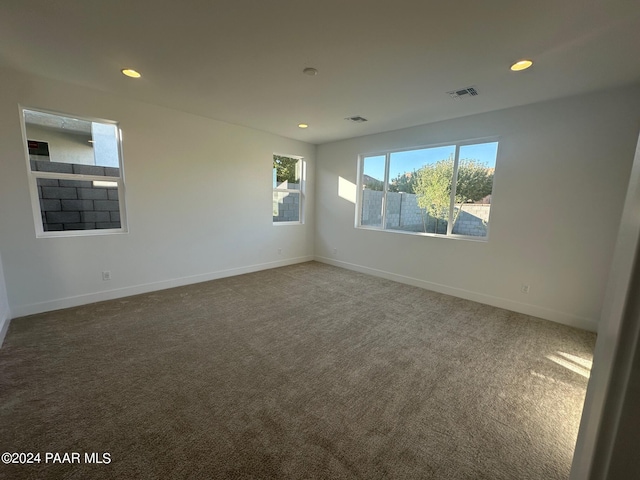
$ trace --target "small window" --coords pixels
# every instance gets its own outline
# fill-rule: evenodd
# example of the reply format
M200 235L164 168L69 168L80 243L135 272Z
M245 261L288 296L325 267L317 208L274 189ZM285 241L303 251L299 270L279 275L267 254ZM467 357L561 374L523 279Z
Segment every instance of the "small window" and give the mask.
M303 212L304 196L303 189L305 160L301 157L278 155L273 154L273 224L299 224L303 223Z
M408 233L483 238L488 236L490 210L498 142L484 142L464 143L360 156L360 192L357 227L399 231Z
M120 143L120 132L115 122L97 121L23 108L23 120L36 231L38 236L57 236L125 232L124 184Z

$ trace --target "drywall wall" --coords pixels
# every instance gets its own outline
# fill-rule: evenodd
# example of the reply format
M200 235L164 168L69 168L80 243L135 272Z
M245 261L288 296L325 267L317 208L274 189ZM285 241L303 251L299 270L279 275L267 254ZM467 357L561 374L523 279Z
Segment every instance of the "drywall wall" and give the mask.
M640 412L638 408L638 402L640 402L640 348L639 350L640 340L638 336L640 321L640 272L638 272L633 286L633 305L628 312L628 321L633 321L635 325L635 336L632 343L629 347L632 358L629 374L623 395L623 399L613 442L606 478L610 480L623 480L640 477L640 461L638 457L636 448L640 423Z
M6 287L1 256L0 259L0 347L2 344L4 339L10 323L11 315L7 296Z
M297 262L313 258L315 146L254 130L129 100L107 93L1 69L0 82L3 86L0 98L0 160L3 166L0 181L0 205L12 205L0 213L0 252L3 258L9 304L14 318L27 314ZM125 193L129 233L65 238L36 238L18 105L80 116L118 121L123 133ZM272 156L274 152L303 156L307 161L307 210L305 225L273 226L272 221ZM101 271L111 271L112 280L103 282ZM131 87L144 89L144 82Z
M637 406L640 399L640 302L640 257L638 253L640 245L640 140L637 146L606 291L594 356L594 361L585 400L570 478L572 480L585 480L624 479L637 477L640 466L634 447L640 422Z
M319 146L316 174L316 259L375 274L438 291L592 330L597 327L640 124L640 87L634 86L605 92L509 109L338 142ZM493 191L489 241L483 242L356 229L354 197L358 154L499 135L500 142ZM521 293L521 284L531 285L529 294Z

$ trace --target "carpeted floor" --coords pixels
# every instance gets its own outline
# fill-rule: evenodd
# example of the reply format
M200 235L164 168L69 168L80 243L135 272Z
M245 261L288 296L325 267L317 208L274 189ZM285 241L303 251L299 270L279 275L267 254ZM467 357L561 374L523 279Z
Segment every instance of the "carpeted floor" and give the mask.
M0 465L0 478L109 479L113 478L346 479L567 479L570 467L595 339L593 334L519 314L313 262L13 320L0 354L0 452L41 452L41 464ZM80 463L45 463L45 453L80 453ZM85 453L96 453L111 463L86 464Z

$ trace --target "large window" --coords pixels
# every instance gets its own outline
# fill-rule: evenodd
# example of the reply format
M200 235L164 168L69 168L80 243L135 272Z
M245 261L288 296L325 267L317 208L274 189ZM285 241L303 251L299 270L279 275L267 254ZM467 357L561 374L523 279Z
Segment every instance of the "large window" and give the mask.
M303 206L304 200L303 196L304 172L305 163L302 157L278 155L273 154L273 224L299 224L303 223Z
M30 185L37 236L57 236L125 232L126 228L124 201L124 184L120 142L120 132L115 122L97 121L29 109L22 109Z
M358 212L357 226L364 228L399 231L408 233L483 238L488 236L493 181L498 147L498 141L478 141L360 156Z

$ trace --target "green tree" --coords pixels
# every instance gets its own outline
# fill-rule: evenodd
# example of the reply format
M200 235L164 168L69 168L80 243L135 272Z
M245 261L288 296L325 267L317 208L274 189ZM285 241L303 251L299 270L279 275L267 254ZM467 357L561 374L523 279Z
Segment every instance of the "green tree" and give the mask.
M384 182L380 180L374 178L370 176L365 174L363 180L363 182L365 186L368 190L377 191L382 191L384 186Z
M436 220L435 232L437 232L439 220L447 220L449 213L450 201L454 167L454 158L449 158L424 166L416 172L416 177L414 188L417 198L418 206L423 209ZM473 159L460 159L458 166L458 175L456 185L455 203L460 204L481 200L492 192L493 176L493 171L483 163ZM452 220L454 225L461 209L454 209L454 216Z
M456 203L465 203L478 201L491 194L493 185L493 170L489 168L484 164L474 159L463 159L459 161L457 181L456 182Z
M435 232L438 233L438 224L440 220L447 220L450 201L451 183L453 175L453 159L448 159L439 161L434 164L426 165L421 168L417 171L416 179L414 190L417 196L417 203L420 208L425 210L427 214L435 219ZM425 232L427 231L427 223L423 220Z
M282 156L273 155L273 167L276 171L276 180L278 184L288 181L289 183L300 184L298 162L299 164L299 159Z
M389 187L389 191L394 192L403 192L412 194L416 192L414 189L416 181L417 176L417 172L415 170L412 172L407 172L399 175L394 179L390 181Z

